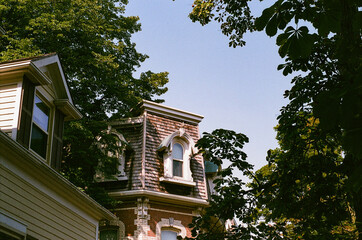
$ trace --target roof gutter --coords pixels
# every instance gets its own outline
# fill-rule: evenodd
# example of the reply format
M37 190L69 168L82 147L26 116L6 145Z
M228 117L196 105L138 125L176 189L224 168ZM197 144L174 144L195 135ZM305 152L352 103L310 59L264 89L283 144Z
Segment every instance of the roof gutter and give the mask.
M154 200L162 200L171 203L180 204L190 206L200 206L205 207L209 205L209 203L207 200L190 197L166 193L147 190L130 190L132 191L128 191L108 192L109 196L116 198L127 198L143 196L143 197L147 197Z

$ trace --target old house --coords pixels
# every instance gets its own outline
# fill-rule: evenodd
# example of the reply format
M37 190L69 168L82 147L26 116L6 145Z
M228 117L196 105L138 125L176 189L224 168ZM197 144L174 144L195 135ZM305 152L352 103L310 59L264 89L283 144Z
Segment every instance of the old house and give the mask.
M148 101L143 101L135 117L112 122L108 133L117 135L121 142L125 142L128 146L119 156L119 174L112 179L106 179L101 174L97 174L96 179L109 191L109 195L118 200L122 201L115 213L120 219L125 239L170 240L191 235L189 225L192 221L193 216L199 215L203 208L208 207L208 193L203 156L198 155L195 145L200 135L198 125L203 118L202 116Z
M117 225L117 217L101 206L60 175L57 171L60 165L62 142L63 122L68 120L79 119L81 115L74 106L64 76L57 54L49 54L44 56L0 63L0 205L0 239L99 239L100 224L105 227L110 223Z
M216 177L217 167L203 159L198 153L195 144L199 138L199 124L204 117L192 113L144 100L135 111L134 117L111 122L108 131L119 139L120 144L127 145L122 152L116 153L119 162L117 175L107 179L102 173L96 173L95 180L108 190L110 196L121 201L114 215L85 194L58 173L61 159L63 121L78 119L82 116L74 106L64 76L58 56L54 53L43 56L0 63L0 239L95 239L122 240L129 239L170 240L191 235L189 226L193 217L201 213L208 203L213 186L212 180Z

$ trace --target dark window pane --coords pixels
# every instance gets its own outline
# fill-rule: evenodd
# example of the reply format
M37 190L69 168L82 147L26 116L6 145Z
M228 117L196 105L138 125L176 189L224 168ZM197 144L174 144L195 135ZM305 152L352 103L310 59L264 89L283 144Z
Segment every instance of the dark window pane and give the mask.
M173 176L183 177L181 176L183 176L182 169L183 162L181 161L173 160Z
M50 113L49 107L46 106L44 102L42 102L36 95L34 101L35 102L34 106L33 115L33 121L40 127L45 131L48 132L48 127L49 115L49 111Z
M178 143L175 143L173 146L172 153L173 159L177 159L182 160L183 158L183 150L182 146Z
M102 230L100 233L100 240L118 240L118 231L116 230Z
M33 123L31 139L31 149L32 149L37 153L44 158L46 158L47 137L47 134L44 132L37 126Z
M17 240L20 238L16 238L6 234L7 233L0 232L0 240Z

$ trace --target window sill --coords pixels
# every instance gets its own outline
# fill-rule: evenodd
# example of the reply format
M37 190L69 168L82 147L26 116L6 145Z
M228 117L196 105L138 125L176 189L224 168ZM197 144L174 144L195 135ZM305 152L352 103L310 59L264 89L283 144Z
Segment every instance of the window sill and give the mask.
M194 182L182 179L170 178L160 177L160 182L164 182L174 184L185 186L192 187L196 186L196 183Z

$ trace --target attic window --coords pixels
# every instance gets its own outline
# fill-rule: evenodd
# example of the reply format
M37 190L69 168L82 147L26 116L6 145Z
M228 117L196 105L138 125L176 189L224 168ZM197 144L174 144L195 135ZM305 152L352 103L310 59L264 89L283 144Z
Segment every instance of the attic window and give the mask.
M182 146L178 143L174 143L173 148L172 154L173 160L173 176L182 177L183 177L183 170L182 172L183 165L184 151Z
M102 144L99 144L99 147L104 150L101 150L110 157L119 159L118 160L117 169L107 169L111 172L115 172L117 173L111 175L111 176L102 171L102 168L104 171L106 167L103 162L98 162L98 169L94 177L95 181L100 182L115 181L119 181L126 180L128 179L125 172L126 155L125 152L126 149L121 146L127 145L127 142L123 136L123 135L116 131L117 130L111 129L113 130L108 130L108 133L114 136L117 140L116 144L118 148L120 149L114 152L109 151L105 151L104 149L106 146Z
M45 159L46 158L46 154L48 138L49 131L48 126L49 128L49 122L50 108L37 96L36 95L34 101L33 116L32 127L31 138L31 142L30 146L32 150L33 150L38 154Z
M181 128L170 135L164 139L158 149L158 151L162 153L163 157L164 165L164 176L160 177L160 181L169 183L182 185L191 187L196 185L192 178L191 165L191 157L193 152L195 152L194 147L194 143L191 137Z

